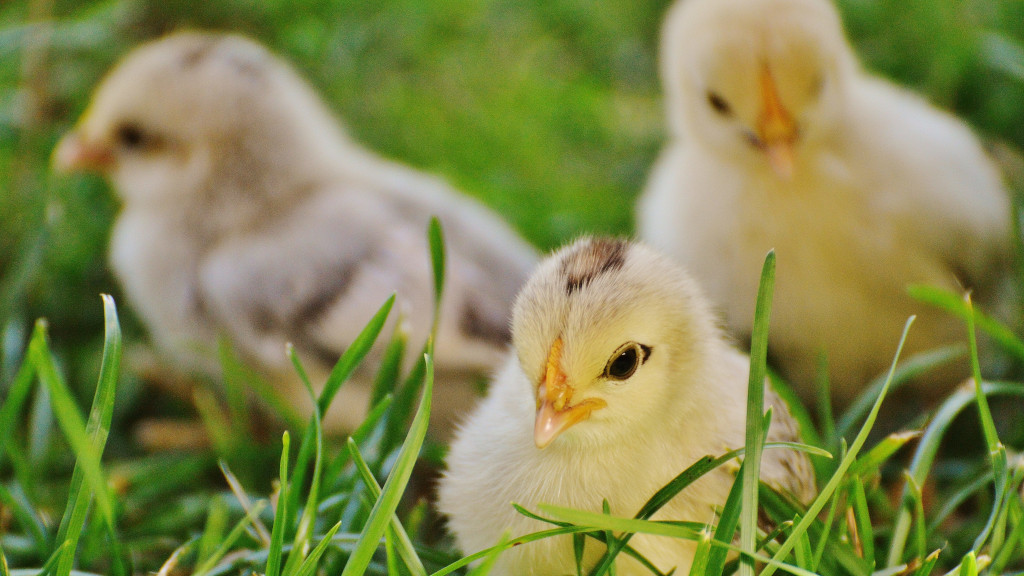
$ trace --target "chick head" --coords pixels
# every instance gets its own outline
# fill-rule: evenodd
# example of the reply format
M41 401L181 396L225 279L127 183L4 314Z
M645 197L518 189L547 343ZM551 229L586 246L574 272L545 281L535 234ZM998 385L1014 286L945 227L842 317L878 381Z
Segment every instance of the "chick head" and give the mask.
M253 173L265 173L316 146L314 142L307 142L315 124L331 125L314 93L291 69L254 41L235 35L194 32L179 32L149 43L128 54L102 81L76 128L62 139L53 155L56 169L93 171L106 175L125 198L165 198L193 192L199 187L215 191L218 183L209 179L251 179Z
M546 447L560 437L598 443L638 437L643 430L665 424L664 416L685 417L687 397L699 396L701 366L707 350L718 338L717 328L705 302L692 280L668 259L642 245L617 239L581 238L544 261L523 288L515 304L512 318L513 344L536 401L535 442L538 448Z
M663 33L662 72L667 92L668 112L674 130L742 162L771 168L782 178L792 177L801 149L810 146L833 126L842 110L846 83L856 67L855 57L844 36L839 15L829 0L686 0L675 5L667 18Z

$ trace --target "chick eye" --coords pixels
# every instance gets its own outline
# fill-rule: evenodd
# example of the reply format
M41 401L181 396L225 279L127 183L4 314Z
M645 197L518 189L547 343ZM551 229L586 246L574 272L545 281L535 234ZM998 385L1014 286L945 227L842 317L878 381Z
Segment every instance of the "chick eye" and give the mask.
M135 124L124 124L117 129L116 134L116 138L119 144L129 149L133 149L141 147L147 138L141 128Z
M714 111L723 116L728 116L732 115L732 109L728 102L720 95L715 92L707 92L707 101Z
M635 342L629 342L620 347L611 357L605 369L604 377L614 380L625 380L632 376L640 366L646 361L650 354L651 350L649 346L642 345Z

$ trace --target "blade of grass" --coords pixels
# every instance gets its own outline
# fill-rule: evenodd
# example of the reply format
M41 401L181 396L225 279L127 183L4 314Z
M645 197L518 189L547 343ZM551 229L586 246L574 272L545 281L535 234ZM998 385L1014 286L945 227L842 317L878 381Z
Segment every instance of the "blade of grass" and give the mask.
M941 442L953 420L965 408L976 400L976 391L972 389L960 389L950 395L936 411L919 442L908 470L915 483L922 485L930 471ZM891 542L886 565L892 567L900 564L912 521L911 511L904 505L893 523ZM983 382L981 389L986 396L1005 395L1024 397L1024 389L1017 383ZM906 501L910 489L905 487L900 501Z
M917 551L914 558L924 558L926 555L926 530L922 498L921 490L918 484L914 481L913 477L906 472L904 472L909 493L909 505L913 510L914 520L913 525L915 529L913 533L913 541Z
M391 409L388 415L388 425L382 445L383 450L399 445L404 437L407 429L406 427L413 412L416 398L420 392L425 376L426 366L422 354L405 379L400 389L395 394ZM423 351L425 354L426 346Z
M1013 517L1013 527L1003 546L993 551L995 555L992 562L990 573L995 574L1002 574L1005 568L1013 558L1014 553L1019 555L1024 548L1024 514L1020 499L1009 499L1010 507L1009 512Z
M648 519L683 490L701 477L719 466L744 454L745 448L740 448L726 453L716 458L709 455L699 459L674 478L651 497L634 517L636 519ZM632 535L626 534L610 545L601 563L591 572L591 576L598 576L606 573L617 555L629 541ZM770 442L765 444L766 449L784 448L800 450L814 455L830 457L829 453L821 449L805 445L789 443Z
M27 431L27 456L30 462L39 462L45 459L51 443L55 415L53 411L50 390L44 386L38 389L29 410L29 415ZM52 359L56 367L56 358Z
M401 573L399 565L398 555L395 550L394 539L394 531L392 526L388 526L385 532L384 541L385 555L388 573L390 575L400 575Z
M969 292L964 297L964 303L967 310L966 320L970 347L970 358L977 405L993 471L995 492L992 512L985 527L975 540L973 549L979 552L992 531L994 526L1004 508L1004 500L1008 476L1008 466L1006 448L999 439L987 400L981 388L981 377L975 329L975 320L976 316Z
M0 467L3 463L3 458L5 454L9 457L15 476L23 487L30 489L37 484L34 480L34 471L28 459L14 443L16 424L31 390L35 373L34 365L27 359L19 368L12 382L7 395L0 407Z
M341 386L361 363L376 341L387 319L394 304L396 295L392 293L346 350L330 373L318 400L318 404L321 414L326 414L334 397Z
M101 493L107 498L107 509L109 513L105 518L114 542L118 542L114 534L113 511L108 490L100 468L100 460L109 434L121 357L122 341L115 303L109 295L103 295L105 322L104 346L99 376L88 420L77 441L83 446L89 448L89 452L76 452L77 461L72 476L68 501L57 535L57 542L68 542L64 553L56 566L56 576L65 576L70 573L87 511L95 493L98 501ZM51 399L54 403L54 413L60 413L55 405L59 402L65 404L64 413L60 415L61 425L67 436L69 428L79 423L63 422L64 418L80 417L70 393L60 380L54 368L47 386L51 388ZM36 339L37 370L42 379L45 370L52 368L51 362L48 367L40 368L40 362L51 361L49 351L39 348L45 345L45 339ZM99 488L93 486L91 492L86 483L90 466L94 466ZM93 457L92 463L85 461ZM117 565L122 564L118 557Z
M345 351L332 370L317 401L318 410L321 415L326 413L334 397L342 385L351 375L370 351L382 329L394 304L396 295L392 293ZM301 490L305 484L308 467L316 449L317 439L312 426L307 426L299 450L294 469L292 481L291 500L288 504L289 515L298 513ZM291 525L295 519L289 517L286 525Z
M311 576L315 573L318 562L323 555L341 526L340 522L334 525L325 535L299 567L296 576Z
M286 427L295 430L303 430L307 422L290 402L285 399L278 389L268 383L265 378L240 360L229 340L223 338L218 341L220 366L226 382L230 380L239 383L238 388L252 390L267 407L284 422Z
M795 537L805 532L821 510L831 495L843 481L847 470L853 463L862 446L866 442L869 432L873 426L892 379L900 355L906 340L907 334L914 319L913 315L907 320L902 334L887 378L863 426L833 475L828 482L808 508L806 514L794 528L793 533L782 545L772 558L777 561L786 557L799 540ZM775 572L776 568L774 564L770 564L761 572L761 576L770 576Z
M437 334L437 324L439 320L445 277L445 245L442 227L438 217L432 216L428 226L428 238L434 283L434 309L432 334Z
M408 331L404 326L404 318L399 314L393 334L386 348L374 381L369 405L371 409L379 404L384 397L394 392L400 379L401 363L409 336Z
M411 540L396 515L392 515L390 529L393 530L398 541L398 551L406 565L414 576L426 576L426 570L416 552ZM375 499L380 498L381 488L361 455L355 441L349 437L347 445L349 453L363 481L369 489L371 496Z
M229 417L224 414L216 397L211 391L203 387L196 387L192 392L194 404L215 451L220 457L225 458L234 452L232 429Z
M479 559L484 558L492 554L498 554L513 547L556 536L573 534L593 531L593 528L585 526L566 526L532 533L508 540L491 547L466 556L431 574L431 576L446 576L472 563Z
M908 287L909 295L920 302L933 306L973 324L989 335L996 344L1019 360L1024 360L1024 342L1019 338L1008 328L996 320L966 303L962 296L951 291L931 286L918 285Z
M243 378L238 371L232 369L234 354L232 346L228 338L220 337L217 343L217 351L219 364L222 368L222 376L223 388L228 408L230 428L234 436L244 436L245 432L251 429L246 402L246 391L247 387Z
M392 401L391 395L387 395L371 409L364 421L350 434L350 438L358 444L366 440L375 429L384 416ZM349 461L348 452L343 450L330 462L324 473L324 485L329 486L335 485Z
M760 475L761 454L765 440L764 386L766 374L766 361L771 308L774 286L776 257L774 250L770 250L764 260L756 302L751 344L746 419L746 454L744 460L746 471L743 477L742 502L740 521L740 547L751 552L755 552L757 540L758 486ZM754 576L754 566L750 562L740 562L739 576Z
M400 452L396 463L372 509L357 544L344 569L342 576L362 575L379 543L384 531L390 522L411 474L425 437L430 413L434 370L432 354L432 344L427 345L431 350L426 356L426 375L424 388L419 407L409 432Z
M803 534L791 536L799 539L798 545L794 549L797 566L813 571L817 570L810 567L814 560L808 532L804 532ZM790 524L790 528L801 519L801 515L796 515L793 523Z
M691 576L718 576L721 572L716 572L709 570L709 560L712 549L712 534L711 525L707 524L700 534L689 574Z
M585 550L586 538L585 534L572 534L573 549L576 572L577 576L583 576L583 558Z
M290 449L290 434L286 429L282 436L282 451L279 468L279 475L280 487L278 492L277 507L272 528L270 543L264 576L279 576L280 572L284 535L287 529L285 523L287 516L286 508L289 500L289 490L288 461Z
M949 517L953 512L969 498L977 493L993 480L993 473L991 469L983 471L983 473L955 491L948 497L939 510L930 521L928 529L929 534L935 532Z
M930 370L961 357L966 353L965 347L958 344L923 352L911 356L899 364L891 376L890 392L911 379ZM828 446L838 446L838 438L845 437L858 423L862 421L873 405L881 390L890 380L890 374L888 373L874 380L857 398L844 413L837 424L835 435Z
M914 430L894 433L889 435L871 449L851 466L848 472L849 476L866 476L878 472L882 465L909 441L920 437L922 432Z
M322 413L320 407L316 405L312 417L312 426L308 427L306 438L312 433L314 449L313 473L305 506L296 531L292 546L292 550L283 570L284 576L293 576L301 570L303 559L307 554L313 533L319 501L320 483L324 456L323 447ZM311 399L316 400L312 385L293 347L288 346L288 355L296 371L304 384ZM297 494L298 484L292 487ZM296 474L299 469L296 465Z
M742 503L742 497L744 469L745 464L742 463L728 495L713 536L716 541L726 543L732 543L738 525ZM709 551L705 571L708 576L719 576L723 574L727 558L728 550L722 546L711 548L709 543Z
M266 505L266 501L259 501L255 505L232 529L209 558L199 564L193 574L193 576L203 576L211 571L245 532L247 527L254 518L258 516Z
M15 483L10 490L0 483L0 501L17 522L25 531L33 542L35 553L40 557L45 556L50 548L50 542L48 538L46 526L37 515L30 502L24 493L19 484Z
M487 576L493 568L501 551L508 541L507 534L499 541L499 544L491 549L491 552L483 557L483 561L478 564L475 568L468 572L466 576Z
M633 536L627 533L621 538L617 538L609 544L605 531L596 532L592 530L587 530L581 535L595 539L607 547L614 546L620 548L622 552L635 559L647 570L656 576L665 576L646 558L640 554L633 548L623 543L624 539ZM519 513L529 518L561 527L572 527L573 524L538 515L513 502L512 506ZM673 524L690 526L696 532L703 530L705 525L694 522L673 522ZM590 573L597 572L597 568Z
M959 576L977 576L978 570L976 559L974 551L970 551L964 558L961 563L959 574Z
M223 476L227 482L231 491L238 501L243 510L248 513L253 507L252 503L240 482L230 469L226 461L220 460L218 464ZM255 537L261 541L265 546L269 546L271 538L265 527L258 517L254 515L254 520L252 526L255 531Z
M674 522L653 521L619 517L550 505L540 504L539 508L557 518L591 530L612 530L618 532L640 533L696 541L700 540L703 527L694 528L691 523L681 524ZM780 568L799 576L817 576L807 570L781 562L773 558L742 550L737 546L712 540L712 546L723 546L757 561L763 562L776 568Z
M914 572L914 576L928 576L932 571L937 563L941 550L936 550L925 558L920 567Z
M202 565L215 554L219 543L223 540L228 521L228 509L222 497L215 497L211 499L205 528L199 539L196 563Z
M851 504L856 525L858 540L861 546L862 556L872 567L876 565L874 547L874 533L862 479L854 475L851 482L851 488L849 492L851 497Z
M174 572L178 565L181 558L186 554L191 552L193 548L198 542L198 538L193 538L175 549L169 557L164 562L155 576L169 576Z

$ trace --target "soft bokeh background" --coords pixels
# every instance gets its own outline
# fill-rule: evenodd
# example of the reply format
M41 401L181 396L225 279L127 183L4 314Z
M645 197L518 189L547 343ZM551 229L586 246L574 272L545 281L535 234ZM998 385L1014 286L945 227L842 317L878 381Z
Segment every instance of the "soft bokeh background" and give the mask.
M582 232L630 233L633 204L663 138L662 112L656 62L657 36L666 0L344 0L198 1L176 0L3 0L0 11L0 319L49 317L59 346L97 338L100 331L99 291L118 293L104 262L108 227L118 207L104 182L92 178L51 176L48 161L53 144L83 110L92 87L120 56L138 43L179 27L234 30L254 36L294 63L319 90L359 141L387 156L438 174L500 211L533 242L546 250ZM1009 0L843 0L841 6L849 33L867 67L913 88L969 120L981 134L1024 146L1024 2Z
M632 207L665 135L656 59L660 21L668 0L0 0L0 329L0 382L5 387L20 359L24 337L36 317L49 318L54 351L83 399L92 395L102 335L101 291L117 296L130 342L144 339L106 265L105 248L117 204L107 185L96 177L51 175L48 158L55 143L83 111L93 86L119 57L141 42L181 27L240 31L258 39L289 60L311 81L360 142L388 157L440 175L497 210L536 245L546 250L582 232L631 233ZM908 86L969 121L983 137L1024 149L1024 3L1020 0L840 0L849 35L867 68ZM153 409L127 374L109 454L131 454L135 448L127 431L137 413Z

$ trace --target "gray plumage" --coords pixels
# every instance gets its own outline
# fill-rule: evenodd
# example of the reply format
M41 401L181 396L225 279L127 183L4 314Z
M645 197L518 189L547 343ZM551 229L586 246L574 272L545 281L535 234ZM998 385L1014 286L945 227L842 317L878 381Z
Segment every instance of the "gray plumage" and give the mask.
M393 290L399 294L395 312L410 335L410 358L426 340L432 309L432 284L426 235L429 217L439 216L447 239L448 271L436 351L439 419L468 401L474 382L500 360L509 337L507 315L513 296L536 260L535 252L496 216L439 180L380 158L353 143L309 86L289 66L252 41L236 35L178 33L145 45L130 54L104 79L77 128L62 140L54 156L58 166L99 170L110 179L125 205L115 224L110 250L110 262L128 297L161 350L185 366L215 372L210 351L218 334L226 334L249 361L276 377L288 396L309 408L285 355L285 342L293 342L318 382ZM365 411L367 373L362 385L345 385L329 424L342 430L357 424Z

